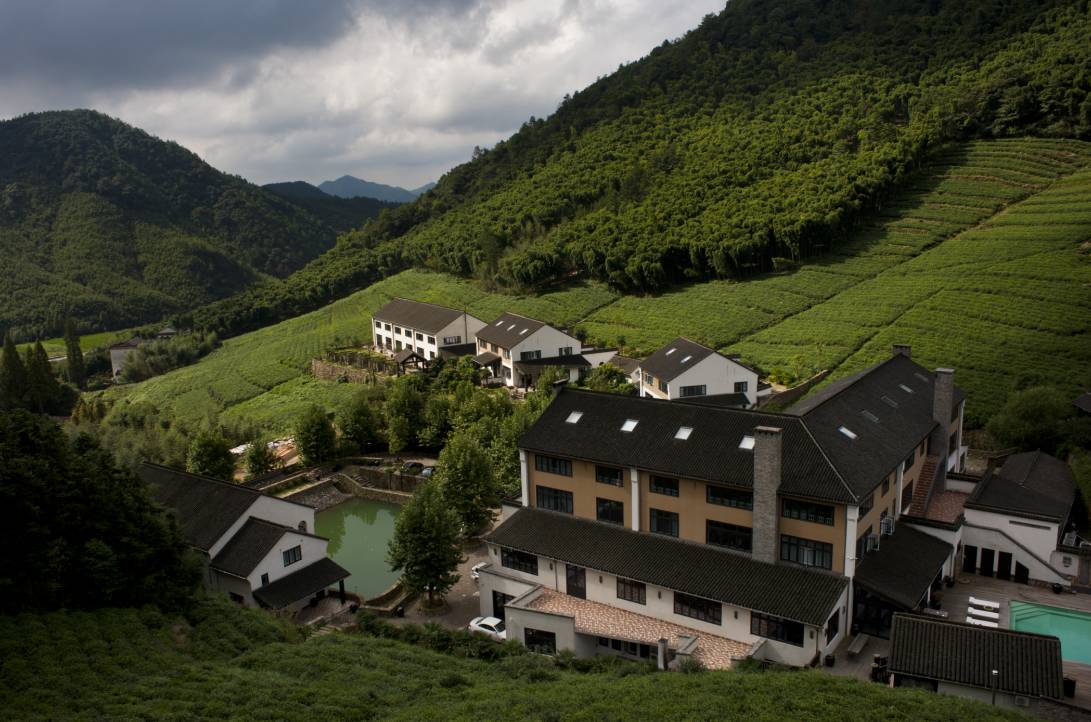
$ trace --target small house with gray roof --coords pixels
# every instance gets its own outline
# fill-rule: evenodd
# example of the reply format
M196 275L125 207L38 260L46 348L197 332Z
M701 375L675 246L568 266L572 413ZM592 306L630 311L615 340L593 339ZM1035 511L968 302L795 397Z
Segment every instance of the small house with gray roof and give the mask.
M276 610L295 611L325 594L336 583L343 602L345 593L343 581L350 574L327 556L328 540L313 533L315 510L309 506L273 497L246 487L145 462L138 469L138 475L149 485L153 498L173 513L183 538L202 560L202 581L207 591L225 593L234 601L244 606L260 606Z
M578 378L581 370L597 365L581 355L582 345L579 339L544 322L506 311L498 318L480 328L476 334L476 363L489 371L491 378L497 379L507 386L525 388L533 385L544 369L553 366L567 369L572 380Z
M662 399L697 399L703 397L715 397L724 405L738 405L741 399L743 409L757 404L760 372L735 358L723 355L713 349L680 336L640 362L638 372L640 396Z
M467 312L435 304L395 297L372 314L374 347L392 356L402 352L413 353L428 362L440 357L451 357L473 353L473 336L485 323Z

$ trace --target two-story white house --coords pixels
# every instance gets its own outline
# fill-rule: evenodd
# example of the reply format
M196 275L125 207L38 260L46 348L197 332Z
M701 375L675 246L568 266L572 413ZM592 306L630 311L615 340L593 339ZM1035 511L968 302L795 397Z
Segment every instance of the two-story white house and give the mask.
M747 408L754 406L757 401L759 375L756 370L701 344L679 337L639 363L639 396L671 400L701 397L715 397L723 401L725 405Z
M139 476L149 485L154 499L173 512L183 537L202 559L202 581L208 591L226 593L234 601L244 606L261 606L277 610L297 611L315 598L324 596L331 585L338 584L341 597L344 602L344 580L350 573L327 556L327 539L313 534L315 511L312 507L270 496L242 486L145 462L138 469Z
M580 340L543 322L506 311L497 319L479 329L476 334L477 354L474 360L481 366L488 369L493 377L501 378L505 385L512 387L526 387L532 385L540 370L548 366L576 367L590 365L589 361L580 358L582 347Z
M420 358L430 361L442 356L466 355L473 352L474 334L485 325L483 321L463 311L434 304L395 297L373 314L373 336L375 348L392 355L405 350L415 351Z

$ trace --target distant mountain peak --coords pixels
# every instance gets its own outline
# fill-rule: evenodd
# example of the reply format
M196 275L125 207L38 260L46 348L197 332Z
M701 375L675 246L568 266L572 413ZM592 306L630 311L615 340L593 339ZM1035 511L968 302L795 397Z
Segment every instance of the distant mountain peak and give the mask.
M349 175L344 175L335 180L322 182L317 188L326 194L343 198L365 197L389 202L406 203L411 201L434 186L434 182L412 190L365 180Z

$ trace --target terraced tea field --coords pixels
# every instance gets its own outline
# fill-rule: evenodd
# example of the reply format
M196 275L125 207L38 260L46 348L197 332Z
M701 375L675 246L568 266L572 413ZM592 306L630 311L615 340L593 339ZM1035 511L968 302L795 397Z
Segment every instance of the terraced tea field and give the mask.
M318 310L226 341L221 348L195 364L138 384L109 390L107 397L149 402L176 417L197 421L222 415L225 420L246 419L275 430L285 430L304 406L311 402L334 405L353 391L351 386L314 380L307 375L310 359L329 348L370 339L370 314L393 296L404 296L461 308L487 320L507 309L568 326L617 297L602 285L582 284L562 291L531 297L487 293L471 282L436 273L414 270L399 274Z
M235 339L194 366L110 394L150 401L188 419L220 414L282 429L309 399L332 404L349 390L342 386L315 381L304 376L309 359L330 346L369 337L369 314L391 296L398 295L461 307L487 320L507 309L585 331L592 342L623 345L641 355L680 334L738 354L768 370L784 367L802 373L832 367L832 379L885 357L894 341L913 344L915 357L927 366L955 366L959 384L969 391L972 420L984 420L1016 385L1038 379L1076 390L1091 383L1091 144L1073 141L1018 139L969 143L941 153L862 228L824 255L793 271L739 282L713 281L652 297L619 296L599 284L585 284L535 297L488 293L469 281L421 271L404 272L320 310Z

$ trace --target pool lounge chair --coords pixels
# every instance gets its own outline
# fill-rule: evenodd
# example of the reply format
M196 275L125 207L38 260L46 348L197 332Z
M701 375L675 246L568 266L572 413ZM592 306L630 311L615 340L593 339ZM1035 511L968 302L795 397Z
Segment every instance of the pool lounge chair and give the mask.
M970 616L966 616L966 622L970 624L975 626L979 626L991 628L997 628L999 627L998 623L975 618Z
M967 611L969 615L979 618L991 620L999 620L999 612L988 611L968 606Z
M999 610L999 603L991 601L978 599L970 595L969 599L969 603L974 606L995 611Z

